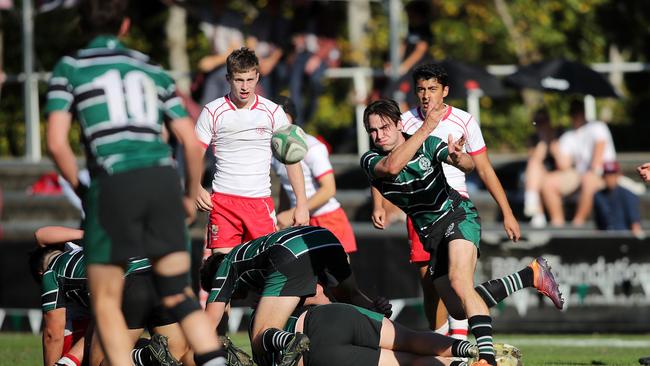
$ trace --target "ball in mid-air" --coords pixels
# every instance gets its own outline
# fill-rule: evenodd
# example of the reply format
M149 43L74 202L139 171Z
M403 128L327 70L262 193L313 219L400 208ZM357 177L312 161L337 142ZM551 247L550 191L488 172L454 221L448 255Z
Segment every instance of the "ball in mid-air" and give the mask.
M285 164L293 164L302 160L308 151L307 137L304 131L298 126L290 124L279 129L274 132L271 139L271 144L273 156L281 162Z

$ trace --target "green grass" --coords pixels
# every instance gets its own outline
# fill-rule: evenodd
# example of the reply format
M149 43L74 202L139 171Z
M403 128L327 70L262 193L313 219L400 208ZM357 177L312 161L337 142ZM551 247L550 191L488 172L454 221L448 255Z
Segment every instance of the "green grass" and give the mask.
M638 358L642 356L650 356L650 337L641 335L497 335L494 341L508 343L518 346L522 351L524 356L523 360L525 366L547 365L551 366L570 365L638 365ZM26 333L0 333L0 359L2 365L25 366L42 365L40 336ZM250 347L247 336L243 333L237 333L231 337L236 345L250 353Z

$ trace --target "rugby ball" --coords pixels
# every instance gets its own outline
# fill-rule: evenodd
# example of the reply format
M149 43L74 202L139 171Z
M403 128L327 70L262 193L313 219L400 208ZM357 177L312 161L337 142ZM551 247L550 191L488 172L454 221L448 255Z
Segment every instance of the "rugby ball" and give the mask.
M273 133L271 140L271 146L273 155L276 159L285 164L293 164L302 160L305 156L308 150L307 139L306 133L298 126L291 124L280 128Z

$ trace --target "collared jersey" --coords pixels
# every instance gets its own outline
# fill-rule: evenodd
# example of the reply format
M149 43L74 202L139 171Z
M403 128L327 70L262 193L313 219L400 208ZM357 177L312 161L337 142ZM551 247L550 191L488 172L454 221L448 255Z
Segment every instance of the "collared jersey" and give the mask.
M275 232L236 246L225 257L216 272L207 302L229 302L234 291L241 285L259 291L263 289L269 270L273 270L282 264L290 262L312 251L328 247L339 246L343 249L338 239L327 229L314 226L304 226L300 227L292 227ZM274 250L284 250L283 260L278 258L282 256L274 256L274 262L270 258ZM331 274L337 278L337 274Z
M42 278L41 304L43 313L45 313L59 308L65 308L67 303L71 302L86 308L90 308L89 291L87 283L86 265L83 248L73 243L66 243L66 250L52 260ZM125 272L125 276L135 273L145 272L151 270L151 265L148 259L144 258L134 258L129 261Z
M306 198L310 199L320 187L318 180L322 177L328 174L333 174L333 169L329 158L329 154L326 146L316 138L307 134L308 151L301 163L304 177ZM289 198L291 203L291 207L295 207L297 202L295 194L290 183L285 165L274 158L272 160L272 166L275 172L279 177L283 188ZM334 211L340 207L340 203L332 196L326 203L310 213L311 218Z
M285 113L280 106L265 98L255 95L256 101L248 108L238 109L230 100L228 96L221 97L205 105L198 119L196 126L196 132L199 139L206 147L211 147L216 159L216 168L212 184L213 192L217 192L246 197L269 197L271 193L270 185L271 139L273 132L289 123Z
M372 149L363 155L360 162L370 181L371 185L378 189L384 197L404 211L411 218L418 233L425 236L433 226L437 222L447 215L461 200L460 195L448 185L442 169L442 163L448 158L448 148L446 143L434 136L428 136L424 143L401 171L395 177L378 177L375 172L375 166L388 154L378 149ZM411 136L404 134L406 139Z
M446 142L450 133L455 141L464 135L466 139L466 143L464 149L469 155L477 155L487 150L480 128L480 127L472 115L460 109L450 106L448 112L443 118L430 135L437 137ZM469 197L465 181L465 174L457 168L447 163L443 162L443 170L446 178L449 185L464 197ZM416 107L402 114L401 119L402 131L411 135L421 127L425 118L420 108Z
M151 63L147 55L126 48L113 36L98 36L85 48L78 51L74 55L61 58L54 69L48 87L46 112L63 111L75 114L82 128L87 152L89 170L93 176L100 172L111 174L139 168L172 164L170 148L161 138L163 121L186 117L187 113L177 95L174 82L162 68Z

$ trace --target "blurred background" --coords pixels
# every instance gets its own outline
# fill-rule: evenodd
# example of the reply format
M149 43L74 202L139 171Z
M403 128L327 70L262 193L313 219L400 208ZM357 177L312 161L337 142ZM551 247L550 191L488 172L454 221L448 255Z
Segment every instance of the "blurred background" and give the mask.
M376 0L321 1L301 0L140 0L131 2L132 28L124 43L149 55L173 75L190 113L197 116L203 104L224 94L222 68L208 58L244 46L252 47L260 58L262 77L258 93L272 99L286 94L296 101L299 125L328 144L336 174L337 196L354 225L360 249L351 260L359 279L371 293L382 293L404 305L403 322L423 328L423 316L418 306L419 287L415 270L409 265L405 229L399 218L386 232L375 231L369 223L371 209L366 180L358 165L358 156L370 146L359 117L368 102L381 97L395 98L405 110L416 105L409 70L421 62L443 62L450 75L449 104L469 111L478 119L493 163L523 230L522 244L508 243L501 227L500 211L477 177L469 177L470 194L479 209L484 227L481 266L477 280L503 275L541 253L551 258L568 299L567 310L559 312L529 292L514 296L498 308L495 328L523 331L650 331L650 253L645 232L598 230L593 216L584 227L549 228L532 226L524 212L524 174L529 153L535 111L544 106L553 129L570 128L569 103L574 98L583 101L588 119L604 121L612 132L621 174L634 183L630 187L638 197L643 229L650 227L650 199L633 168L650 160L650 123L646 107L650 104L650 2L643 0L432 0L428 1ZM0 324L1 329L37 327L38 292L18 258L32 248L32 231L44 225L78 226L79 212L63 197L61 183L45 153L43 104L50 70L61 56L84 46L90 39L79 31L75 0L0 0L0 248L11 254L0 255L0 307L19 320ZM195 250L200 258L205 217L192 226ZM70 137L82 165L83 153L77 124ZM565 202L570 217L576 197Z

